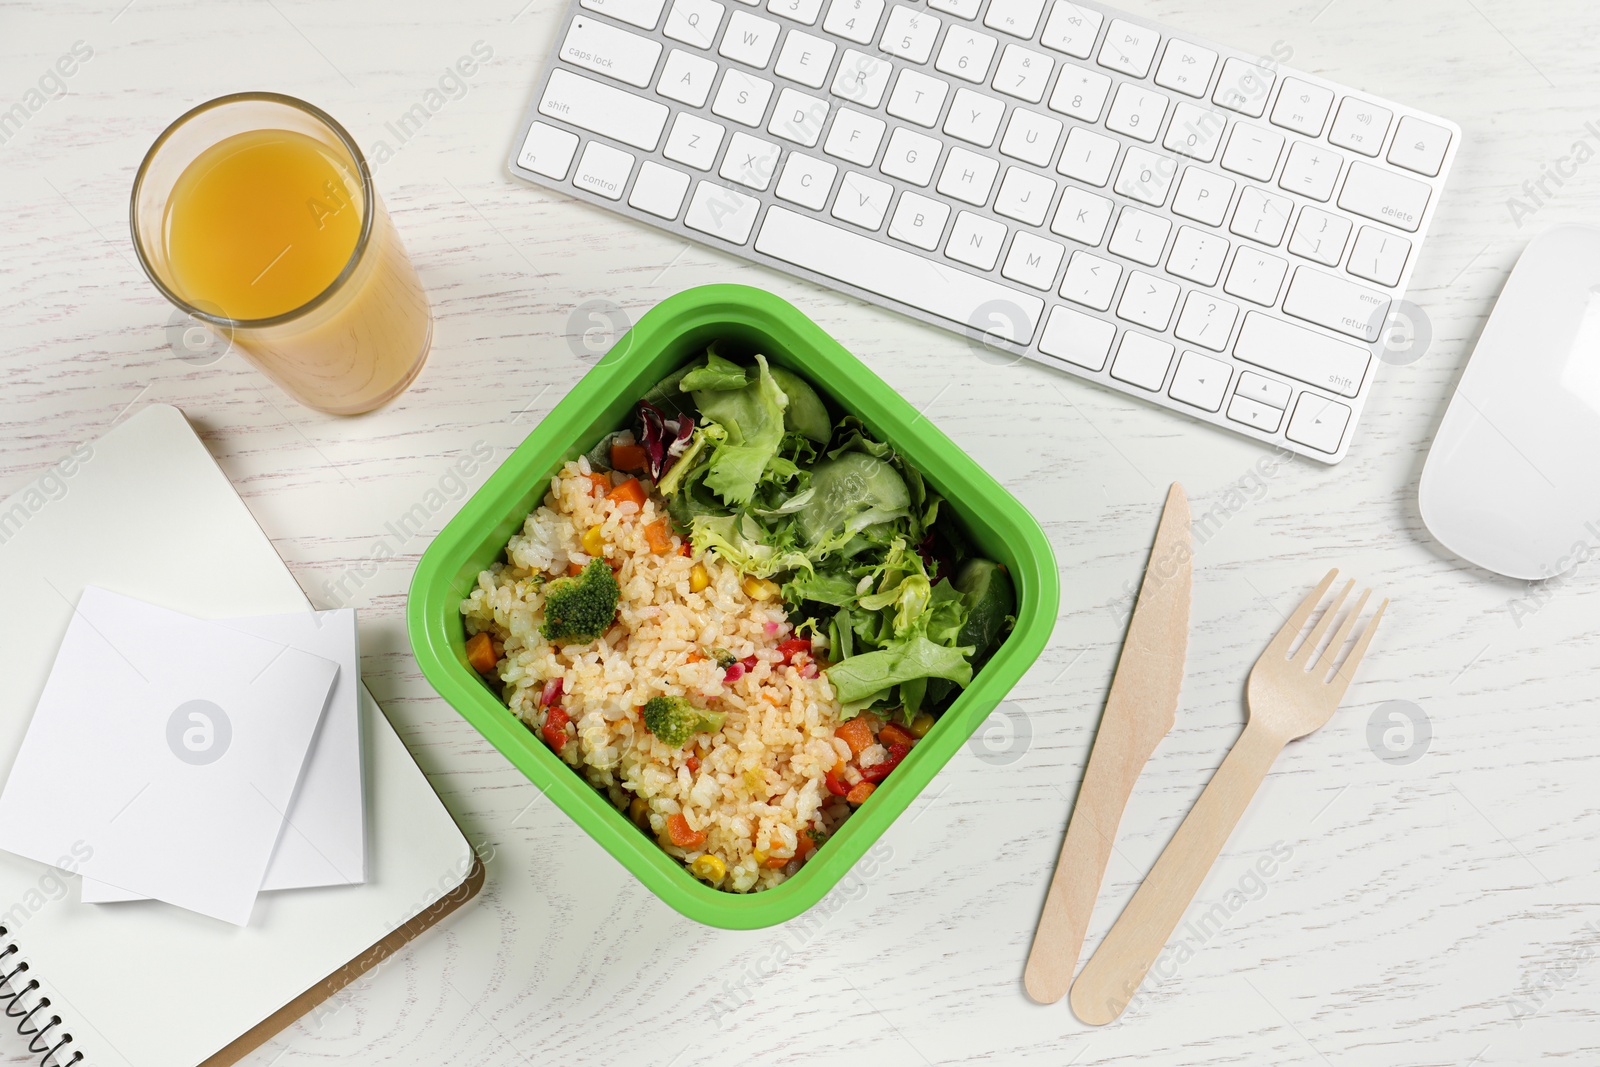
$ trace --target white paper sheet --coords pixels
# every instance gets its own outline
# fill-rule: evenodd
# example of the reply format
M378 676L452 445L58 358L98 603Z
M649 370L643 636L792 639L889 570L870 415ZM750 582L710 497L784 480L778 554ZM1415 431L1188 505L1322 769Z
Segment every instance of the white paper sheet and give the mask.
M86 877L239 925L247 924L339 667L331 661L239 631L193 619L90 586L78 605L0 798L0 848L46 863L84 856L75 866Z

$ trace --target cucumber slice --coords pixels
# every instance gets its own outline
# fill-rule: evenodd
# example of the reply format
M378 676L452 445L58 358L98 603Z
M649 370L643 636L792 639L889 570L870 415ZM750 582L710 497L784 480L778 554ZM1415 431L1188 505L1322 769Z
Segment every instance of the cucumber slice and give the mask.
M963 595L970 613L959 640L961 645L976 646L972 661L975 667L981 665L997 648L1008 626L1008 620L1016 614L1016 598L1014 584L1002 566L987 559L976 558L966 561L951 582Z

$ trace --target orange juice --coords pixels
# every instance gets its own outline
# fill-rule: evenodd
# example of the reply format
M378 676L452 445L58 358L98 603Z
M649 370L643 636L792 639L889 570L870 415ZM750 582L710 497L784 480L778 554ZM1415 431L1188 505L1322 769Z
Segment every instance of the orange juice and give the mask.
M134 184L131 212L136 251L147 274L187 318L204 322L297 401L332 415L371 411L401 393L423 368L431 340L432 317L420 280L374 187L369 169L352 137L333 118L310 104L280 94L256 92L231 95L199 105L170 125L147 153Z
M180 293L197 306L211 305L232 320L269 319L302 307L330 286L348 264L359 240L362 218L349 178L331 152L310 136L286 130L258 130L235 134L204 150L180 175L169 201L166 238L172 274Z

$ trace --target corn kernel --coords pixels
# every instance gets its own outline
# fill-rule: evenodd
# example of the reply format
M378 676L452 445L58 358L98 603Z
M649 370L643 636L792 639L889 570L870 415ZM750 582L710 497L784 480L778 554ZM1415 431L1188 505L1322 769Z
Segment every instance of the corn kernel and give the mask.
M919 739L925 737L935 723L934 717L927 713L920 713L915 716L910 724L910 732Z
M628 814L631 820L641 827L648 829L649 806L647 801L640 797L635 797L630 802L628 808Z
M757 848L753 853L753 858L758 866L764 865L768 857L766 852Z
M696 563L691 570L689 580L689 587L691 592L696 593L700 592L709 586L710 582L709 574L703 564Z
M750 598L759 601L764 601L772 598L778 594L779 586L770 580L760 579L753 576L747 576L742 583L743 590Z
M691 863L690 868L692 874L714 885L719 884L726 875L726 865L719 857L709 854L703 854Z
M604 544L601 526L596 525L590 527L583 535L581 541L582 550L589 556L600 556L603 552Z

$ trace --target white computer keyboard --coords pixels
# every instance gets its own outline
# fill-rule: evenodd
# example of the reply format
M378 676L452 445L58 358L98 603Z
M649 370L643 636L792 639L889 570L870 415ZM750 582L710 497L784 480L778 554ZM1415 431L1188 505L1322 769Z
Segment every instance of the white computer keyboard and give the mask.
M1343 458L1381 357L1386 317L1404 292L1461 136L1455 124L1278 65L1287 56L1250 56L1092 3L1045 0L577 0L567 12L509 162L513 173L638 219L966 334L992 351L1011 352L1328 463Z

